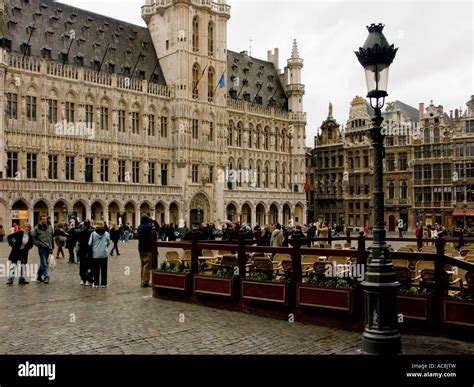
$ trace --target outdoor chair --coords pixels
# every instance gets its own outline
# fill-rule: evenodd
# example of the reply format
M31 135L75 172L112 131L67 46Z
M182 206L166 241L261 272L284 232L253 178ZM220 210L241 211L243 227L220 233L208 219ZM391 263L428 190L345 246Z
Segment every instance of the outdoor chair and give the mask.
M351 248L352 244L350 243L344 243L343 246L343 248Z
M232 275L235 271L235 268L238 267L238 258L234 255L224 255L220 261L219 263L212 263L214 273L216 273L220 271L223 272L232 273Z
M303 270L313 266L315 262L317 262L320 258L320 256L316 255L302 255L301 260L302 268Z
M166 259L168 262L175 261L180 261L180 257L178 252L176 251L168 251L166 254Z
M396 279L400 284L402 289L410 289L412 280L411 279L411 273L408 267L401 267L397 266L393 269L395 270Z
M277 271L278 270L274 269L272 260L269 258L262 258L258 257L254 259L252 263L248 264L250 274L255 273L260 273L264 275L268 280L270 280L274 278Z
M418 284L421 279L421 271L425 269L434 270L434 261L417 261L415 267L415 276L414 281L417 281Z
M414 252L414 251L411 247L405 246L401 247L398 250L398 252ZM416 249L415 251L417 251Z
M392 262L394 267L405 268L409 268L409 261L406 259L393 259Z
M439 291L439 287L436 283L435 269L422 269L420 277L419 286L421 290L426 290L430 292L434 292ZM444 289L447 294L449 282L448 275L444 270L443 273Z
M281 268L281 261L287 259L291 259L291 258L290 254L280 254L278 253L273 256L272 260L275 268L277 269Z

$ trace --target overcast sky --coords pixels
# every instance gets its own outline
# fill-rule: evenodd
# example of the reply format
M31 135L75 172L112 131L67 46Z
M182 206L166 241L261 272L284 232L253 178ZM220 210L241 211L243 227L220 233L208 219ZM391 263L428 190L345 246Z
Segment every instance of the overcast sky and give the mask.
M284 67L291 53L292 41L297 38L300 55L304 60L302 80L306 87L304 109L308 113L307 146L313 146L313 139L318 127L327 116L329 101L333 104L333 115L340 124L347 121L351 99L356 95L366 96L364 72L353 52L363 45L368 33L365 26L373 22L385 24L384 34L389 42L400 48L391 67L388 89L389 100L400 100L418 109L419 101L428 105L432 99L435 105L444 105L446 112L459 108L466 109L465 104L474 92L474 8L471 1L456 2L452 1L396 1L349 1L331 2L312 0L299 1L247 0L227 0L232 9L228 27L228 48L234 51L250 50L253 57L266 60L268 50L278 47L280 51L280 68ZM61 0L66 3L104 15L144 26L140 12L145 0Z

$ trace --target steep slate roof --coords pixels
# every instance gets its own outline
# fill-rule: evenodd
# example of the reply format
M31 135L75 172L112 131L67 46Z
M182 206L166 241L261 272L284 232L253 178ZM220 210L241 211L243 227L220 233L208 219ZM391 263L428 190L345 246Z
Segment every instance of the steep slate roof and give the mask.
M419 120L419 111L415 108L404 103L396 99L395 104L395 108L401 111L401 112L406 120L410 120L410 116L413 122L418 122Z
M114 73L135 78L140 78L166 85L166 81L162 72L148 29L51 0L5 0L5 15L6 31L0 30L0 46L3 38L7 38L7 42L2 42L13 52L38 57L46 57L51 60L97 69L102 63L101 72ZM245 100L264 107L272 106L288 110L288 101L277 70L273 63L250 57L244 53L239 53L227 50L226 86L230 98ZM75 31L75 40L71 43L69 38L71 29ZM239 81L234 84L237 76Z
M277 70L272 62L265 61L248 56L246 53L239 53L227 50L227 85L229 97L235 99L244 100L265 107L274 106L288 111L288 101L285 93Z
M11 51L22 54L30 50L29 55L36 57L48 57L52 60L97 69L103 60L102 72L112 72L131 77L144 79L164 85L166 84L148 29L64 4L49 0L5 0L5 20L7 24L6 34L10 44ZM75 33L75 39L72 43L68 35L72 29Z

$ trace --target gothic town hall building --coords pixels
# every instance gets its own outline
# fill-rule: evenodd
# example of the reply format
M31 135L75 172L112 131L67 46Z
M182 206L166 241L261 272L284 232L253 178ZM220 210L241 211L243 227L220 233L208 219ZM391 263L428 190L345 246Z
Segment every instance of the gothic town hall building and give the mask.
M141 12L147 28L130 24L50 0L0 0L0 164L0 224L10 227L12 222L35 222L40 214L48 214L56 223L74 215L81 220L87 218L117 223L120 217L135 227L142 214L148 214L161 223L239 221L252 224L303 222L306 214L305 184L305 138L306 116L303 110L304 85L301 80L302 63L295 40L286 67L280 72L278 48L268 52L267 61L254 58L245 53L227 50L227 23L230 17L230 7L225 0L146 0Z

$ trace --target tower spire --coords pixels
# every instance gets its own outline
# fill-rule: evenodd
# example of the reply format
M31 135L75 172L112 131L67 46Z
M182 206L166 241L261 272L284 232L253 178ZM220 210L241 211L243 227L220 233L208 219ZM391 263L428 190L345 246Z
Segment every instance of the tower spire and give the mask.
M299 59L299 54L298 47L296 39L294 39L293 42L291 58L294 59Z

